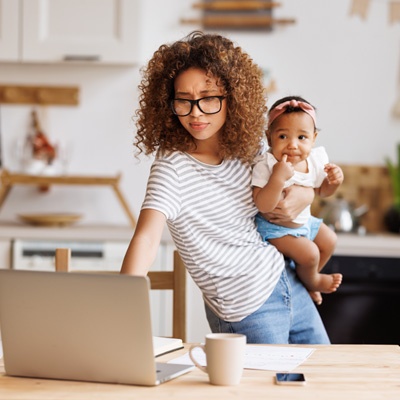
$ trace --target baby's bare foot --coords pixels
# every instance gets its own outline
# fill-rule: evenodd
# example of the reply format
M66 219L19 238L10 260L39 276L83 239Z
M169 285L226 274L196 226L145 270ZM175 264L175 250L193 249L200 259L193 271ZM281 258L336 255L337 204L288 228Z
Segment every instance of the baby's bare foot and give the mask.
M336 274L319 274L319 283L317 286L319 287L319 291L323 293L331 293L337 290L340 285L342 281L342 274L334 273Z
M300 278L303 282L309 292L331 293L337 290L341 283L342 279L342 275L337 273L333 274L322 274L318 273L310 276L302 276L301 277L299 273Z
M313 301L318 305L322 304L323 299L321 293L322 292L316 291L309 291L309 294Z

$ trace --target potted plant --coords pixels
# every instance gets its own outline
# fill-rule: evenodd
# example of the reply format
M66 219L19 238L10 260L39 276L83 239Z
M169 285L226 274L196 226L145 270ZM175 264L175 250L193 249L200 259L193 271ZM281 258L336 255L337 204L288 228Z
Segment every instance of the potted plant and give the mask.
M385 159L391 181L394 199L393 198L393 203L385 215L385 223L387 227L390 232L400 233L400 142L397 146L397 166L388 158Z

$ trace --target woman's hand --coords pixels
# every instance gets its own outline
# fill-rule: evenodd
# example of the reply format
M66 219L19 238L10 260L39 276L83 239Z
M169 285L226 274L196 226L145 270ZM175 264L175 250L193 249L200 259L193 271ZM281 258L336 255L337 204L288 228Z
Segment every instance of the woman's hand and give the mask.
M284 190L284 198L280 201L275 209L266 215L267 219L271 222L279 225L288 223L292 221L299 215L301 211L313 202L315 194L313 188L305 187L296 185L292 185Z

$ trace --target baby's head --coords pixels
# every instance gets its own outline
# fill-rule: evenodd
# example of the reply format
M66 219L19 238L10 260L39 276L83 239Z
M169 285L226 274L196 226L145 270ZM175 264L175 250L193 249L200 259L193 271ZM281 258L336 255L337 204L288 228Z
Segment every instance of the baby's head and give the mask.
M278 100L273 104L268 113L268 130L271 127L276 119L283 114L286 114L294 112L304 112L310 115L314 122L315 131L317 131L316 122L316 111L315 107L306 100L299 96L288 96Z
M268 114L268 129L266 133L271 152L278 161L281 161L285 154L288 160L294 165L305 160L309 156L317 136L316 119L315 108L306 100L298 96L289 96L281 99L274 103Z

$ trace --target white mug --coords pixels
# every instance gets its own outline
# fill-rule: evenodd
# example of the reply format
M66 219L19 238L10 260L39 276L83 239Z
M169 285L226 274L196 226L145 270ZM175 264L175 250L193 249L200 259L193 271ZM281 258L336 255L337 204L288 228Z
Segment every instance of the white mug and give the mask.
M244 365L244 361L246 342L246 336L241 334L225 333L212 333L206 335L206 341L204 345L193 345L189 351L189 355L193 363L201 370L209 375L210 383L216 385L236 385L240 383ZM193 351L196 347L203 350L206 355L206 367L201 366L194 358Z

